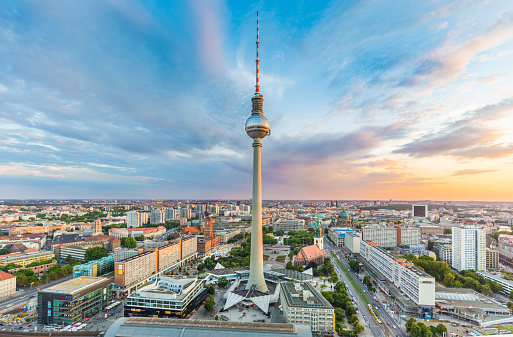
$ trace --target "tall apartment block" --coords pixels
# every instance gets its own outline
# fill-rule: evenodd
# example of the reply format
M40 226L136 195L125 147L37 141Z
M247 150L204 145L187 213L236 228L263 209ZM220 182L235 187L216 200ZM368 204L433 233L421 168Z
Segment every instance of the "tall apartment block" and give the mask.
M192 212L190 208L181 208L180 211L180 218L188 219L192 217Z
M160 209L154 208L150 213L150 224L159 224L164 223L164 212Z
M135 211L128 211L126 217L127 228L136 228L140 226L141 225L140 220L139 212Z
M452 267L458 271L465 270L486 271L486 234L483 228L475 226L464 226L460 227L452 227Z
M167 208L165 211L165 213L164 220L168 220L177 219L178 217L177 210L173 208Z

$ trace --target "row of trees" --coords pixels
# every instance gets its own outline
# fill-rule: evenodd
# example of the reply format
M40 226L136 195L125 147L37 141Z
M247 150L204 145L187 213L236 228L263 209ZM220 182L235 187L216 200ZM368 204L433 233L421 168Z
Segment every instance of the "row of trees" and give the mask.
M350 268L354 271L354 272L359 273L360 269L360 263L358 261L354 260L350 260L349 263Z
M435 337L442 336L448 331L444 324L439 323L436 327L434 326L428 326L422 322L417 322L414 317L410 317L406 323L406 331L413 337Z
M103 247L98 246L87 249L85 252L85 262L87 262L103 258L108 256L108 250Z
M28 285L36 286L40 284L46 283L50 281L56 280L71 274L73 271L73 266L69 265L63 267L57 264L58 265L53 266L48 269L47 273L38 278L32 270L28 269L22 269L13 274L17 277L16 282L18 286L30 286Z
M347 293L347 290L343 282L338 282L335 286L335 291L325 291L321 292L325 298L335 309L335 319L336 323L335 328L336 332L340 334L353 334L353 332L344 330L344 319L346 316L348 320L354 327L354 333L358 334L364 331L364 326L360 323L356 314L356 310L353 305L351 300Z
M484 294L490 294L498 292L502 290L502 286L495 282L485 279L474 271L470 270L460 272L460 274L453 270L451 268L445 261L436 261L432 258L428 256L421 256L417 258L415 255L409 254L404 257L409 261L413 262L416 267L424 271L434 277L438 281L443 282L445 286L449 287L464 288L469 288Z

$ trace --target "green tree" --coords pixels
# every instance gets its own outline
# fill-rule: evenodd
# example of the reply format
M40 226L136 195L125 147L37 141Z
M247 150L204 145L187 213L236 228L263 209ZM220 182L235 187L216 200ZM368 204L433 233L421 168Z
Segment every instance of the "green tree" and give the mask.
M211 312L213 311L215 302L214 301L213 297L209 296L205 302L204 307L206 311Z
M405 326L406 328L406 332L410 332L413 324L415 323L416 325L416 319L414 317L411 317L406 321Z
M212 285L206 285L205 288L207 288L207 292L211 295L214 295L215 293L215 287Z
M137 240L133 237L123 237L121 240L121 246L125 248L136 248L137 246Z
M108 256L108 250L102 247L97 246L87 249L85 252L85 261L88 262L94 260L100 259L104 257Z
M417 323L417 324L419 328L420 326L421 332L421 336L424 337L432 337L432 332L426 324L422 322Z
M218 283L217 283L220 288L225 288L227 286L229 282L227 278L225 277L221 277L218 281Z
M145 236L141 234L141 235L135 237L133 238L137 241L143 241L145 240Z
M3 255L10 254L10 251L8 249L4 248L0 249L0 255Z
M422 331L421 327L416 324L418 323L414 323L411 325L410 334L413 337L423 337L422 332Z
M355 332L358 334L362 333L365 329L363 325L361 323L357 323L354 327L355 328Z
M451 273L447 273L444 277L444 281L443 281L445 286L447 287L451 287L452 286L455 279L455 276Z
M512 299L513 299L513 289L509 294L509 298Z
M431 329L432 336L436 337L437 336L439 335L438 331L436 327L437 326L429 326L430 331Z
M443 324L441 323L436 326L439 336L443 336L443 333L446 333L448 331L446 326Z
M355 314L354 314L352 315L351 316L350 320L351 324L355 325L354 324L359 321L358 318L359 317Z

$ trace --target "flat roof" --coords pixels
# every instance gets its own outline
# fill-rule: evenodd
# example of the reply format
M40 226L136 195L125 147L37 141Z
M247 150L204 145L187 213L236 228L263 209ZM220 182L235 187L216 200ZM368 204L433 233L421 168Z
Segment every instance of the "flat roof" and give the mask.
M80 291L89 286L107 281L109 280L102 277L98 277L80 276L82 277L75 278L48 288L41 290L41 292L50 293L56 293L71 294L74 292Z
M281 286L284 292L286 298L290 306L310 307L332 309L330 308L334 308L327 301L310 283L306 282L282 282ZM304 294L306 291L309 296L304 300Z

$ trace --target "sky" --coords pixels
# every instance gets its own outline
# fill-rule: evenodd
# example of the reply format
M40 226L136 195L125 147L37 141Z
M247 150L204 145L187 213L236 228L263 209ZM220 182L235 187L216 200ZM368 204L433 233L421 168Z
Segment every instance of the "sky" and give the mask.
M252 184L252 141L245 133L244 124L251 112L251 98L255 90L256 11L260 16L260 83L264 101L264 113L271 125L271 136L263 138L262 157L263 199L331 199L472 200L513 201L513 7L510 0L464 1L404 1L400 0L352 1L226 1L220 0L146 1L7 1L0 1L0 199L250 199Z

